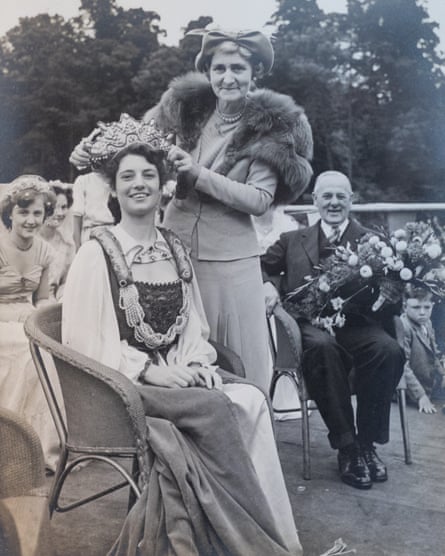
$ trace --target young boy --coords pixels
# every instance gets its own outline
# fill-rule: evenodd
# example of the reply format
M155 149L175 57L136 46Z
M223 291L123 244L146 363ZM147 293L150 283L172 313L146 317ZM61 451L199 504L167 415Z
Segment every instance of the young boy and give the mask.
M404 371L408 393L413 400L417 401L419 412L430 413L435 413L436 409L431 400L442 399L445 386L445 370L441 363L433 329L431 321L431 315L434 304L431 292L425 289L408 284L404 295L403 312L400 318L400 325L397 331L397 337L405 352L406 360Z

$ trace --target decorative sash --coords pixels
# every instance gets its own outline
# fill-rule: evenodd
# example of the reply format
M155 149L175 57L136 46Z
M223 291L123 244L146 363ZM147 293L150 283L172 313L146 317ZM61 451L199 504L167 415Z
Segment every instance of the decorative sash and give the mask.
M98 241L109 258L119 286L119 308L123 310L128 326L133 329L134 336L137 341L144 344L149 350L155 350L172 343L175 337L183 332L188 320L190 308L190 283L193 277L192 265L183 245L177 236L170 230L159 230L167 243L171 251L176 264L181 281L183 297L183 304L175 321L165 334L157 333L145 320L145 313L139 302L139 293L135 284L131 270L128 266L121 246L118 240L109 228L101 227L93 230L90 237Z

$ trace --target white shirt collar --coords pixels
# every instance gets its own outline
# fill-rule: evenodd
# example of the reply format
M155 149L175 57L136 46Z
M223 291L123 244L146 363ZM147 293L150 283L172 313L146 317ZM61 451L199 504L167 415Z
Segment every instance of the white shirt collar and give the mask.
M323 232L327 238L331 237L334 233L334 227L327 223L322 220L321 221L321 228ZM345 219L338 227L338 229L340 233L340 238L342 237L349 223L349 219ZM337 228L336 226L335 231Z
M150 243L135 239L118 224L110 229L118 240L120 244L127 263L130 267L132 265L138 255L140 255L150 247L152 243ZM167 246L166 242L158 229L157 230L157 236L154 244L160 243Z

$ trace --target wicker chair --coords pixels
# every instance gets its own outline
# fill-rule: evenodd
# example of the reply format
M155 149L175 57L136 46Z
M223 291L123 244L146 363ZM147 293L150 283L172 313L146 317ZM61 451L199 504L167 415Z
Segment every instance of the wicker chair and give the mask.
M21 416L4 408L0 408L0 554L11 556L30 556L49 555L53 554L45 483L43 452L36 432Z
M273 313L275 324L276 334L272 335L271 326L269 326L273 360L273 373L270 390L270 397L273 402L278 381L284 376L288 377L294 386L300 402L300 407L281 409L274 408L275 413L301 412L301 419L303 462L303 478L307 480L311 479L310 442L309 409L316 409L316 405L310 399L304 380L301 363L303 351L301 333L297 322L285 311L281 305L277 305ZM412 464L408 425L406 413L406 384L403 376L397 388L397 397L399 408L404 448L405 464Z
M54 512L65 512L108 494L126 486L130 487L129 508L140 494L147 479L150 467L150 454L147 442L145 414L141 398L135 385L124 375L61 344L61 304L38 308L25 323L25 331L30 341L31 352L60 438L61 452L49 500L50 515ZM101 460L115 469L123 476L123 481L106 489L63 506L58 503L64 482L70 473L78 464L90 460ZM245 376L243 366L239 358L228 349L214 344L218 352L218 365L241 376ZM48 358L42 355L42 351L51 354L56 368L63 396L64 410L56 397L46 367ZM131 459L132 471L128 471L118 460Z

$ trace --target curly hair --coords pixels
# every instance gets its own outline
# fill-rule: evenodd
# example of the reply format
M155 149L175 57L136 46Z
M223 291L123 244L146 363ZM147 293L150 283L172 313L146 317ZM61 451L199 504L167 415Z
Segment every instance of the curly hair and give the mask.
M116 186L116 177L120 162L127 154L139 155L145 158L145 160L156 167L159 173L160 185L161 186L165 183L167 176L167 171L165 157L165 153L161 151L156 151L147 145L140 143L134 143L118 152L115 156L105 163L99 171L103 174L110 184L111 189L115 192Z
M22 175L17 178L11 183L7 192L0 203L0 216L3 223L9 231L12 227L12 221L11 217L14 207L17 206L21 208L25 208L29 206L39 197L43 197L44 207L45 212L44 219L52 215L56 201L56 196L51 190L46 180L40 176L36 175Z
M73 204L73 190L70 184L64 184L63 182L56 180L58 181L50 181L49 186L56 196L60 194L64 195L67 200L67 205L70 209Z

